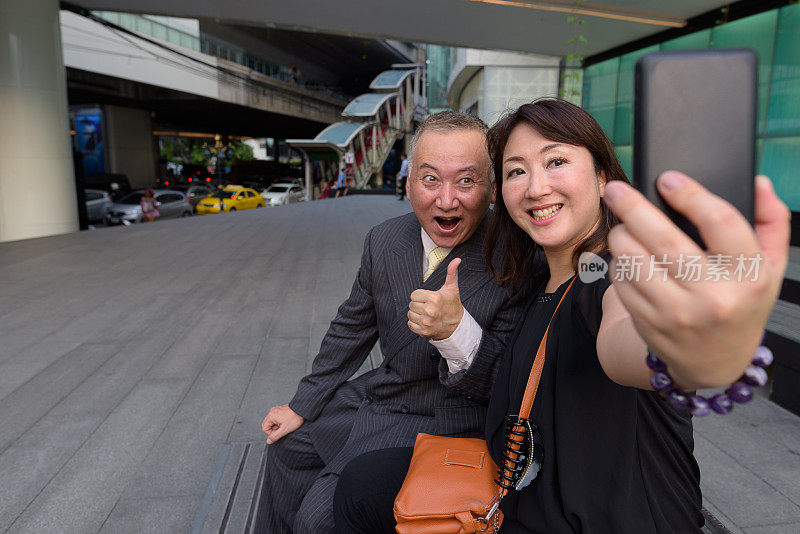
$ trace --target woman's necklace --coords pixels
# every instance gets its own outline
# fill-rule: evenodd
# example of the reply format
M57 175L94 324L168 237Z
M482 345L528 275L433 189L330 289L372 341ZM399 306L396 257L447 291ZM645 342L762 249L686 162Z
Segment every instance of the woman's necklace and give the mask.
M558 289L562 285L573 277L575 273L572 271L570 271L568 276L564 277L550 290L551 284L555 277L551 277L547 284L545 289L545 293L549 293L550 294L555 293Z

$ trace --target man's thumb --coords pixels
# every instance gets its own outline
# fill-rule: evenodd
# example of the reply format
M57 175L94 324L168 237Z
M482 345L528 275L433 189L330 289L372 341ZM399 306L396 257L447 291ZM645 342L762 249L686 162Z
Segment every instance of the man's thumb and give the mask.
M461 258L455 258L448 264L446 279L442 289L448 288L458 290L458 268L461 262Z

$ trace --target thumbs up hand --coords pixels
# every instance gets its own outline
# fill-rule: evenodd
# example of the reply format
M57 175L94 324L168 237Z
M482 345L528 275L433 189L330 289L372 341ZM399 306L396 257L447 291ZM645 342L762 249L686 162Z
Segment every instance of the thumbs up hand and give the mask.
M463 316L464 310L460 297L458 283L458 269L461 259L457 258L448 263L447 276L444 284L438 291L431 291L419 289L414 291L411 295L408 316L408 325L411 331L421 336L437 341L450 337L458 326Z

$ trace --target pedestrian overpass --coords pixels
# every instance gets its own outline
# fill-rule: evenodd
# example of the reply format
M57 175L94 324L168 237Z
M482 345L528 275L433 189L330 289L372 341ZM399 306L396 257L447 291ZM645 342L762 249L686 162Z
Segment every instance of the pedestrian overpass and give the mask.
M288 144L304 154L306 161L306 184L309 195L311 190L311 162L321 161L329 176L342 166L352 186L361 189L370 187L370 180L381 172L382 166L395 143L413 132L412 123L421 121L427 113L425 86L425 64L394 64L392 68L379 74L369 86L374 92L360 95L349 103L341 114L344 120L328 126L313 139L286 139Z

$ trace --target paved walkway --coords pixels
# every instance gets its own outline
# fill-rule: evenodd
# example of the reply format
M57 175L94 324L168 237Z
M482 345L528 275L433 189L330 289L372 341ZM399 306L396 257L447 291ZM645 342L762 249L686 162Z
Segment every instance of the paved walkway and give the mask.
M0 245L0 532L32 533L244 532L252 513L252 499L265 442L259 427L266 408L288 400L309 365L337 306L349 292L367 229L378 222L411 210L409 205L384 196L358 196L283 207L106 229ZM702 466L706 505L735 533L800 533L800 419L761 398L727 417L708 418L697 422L697 455Z

